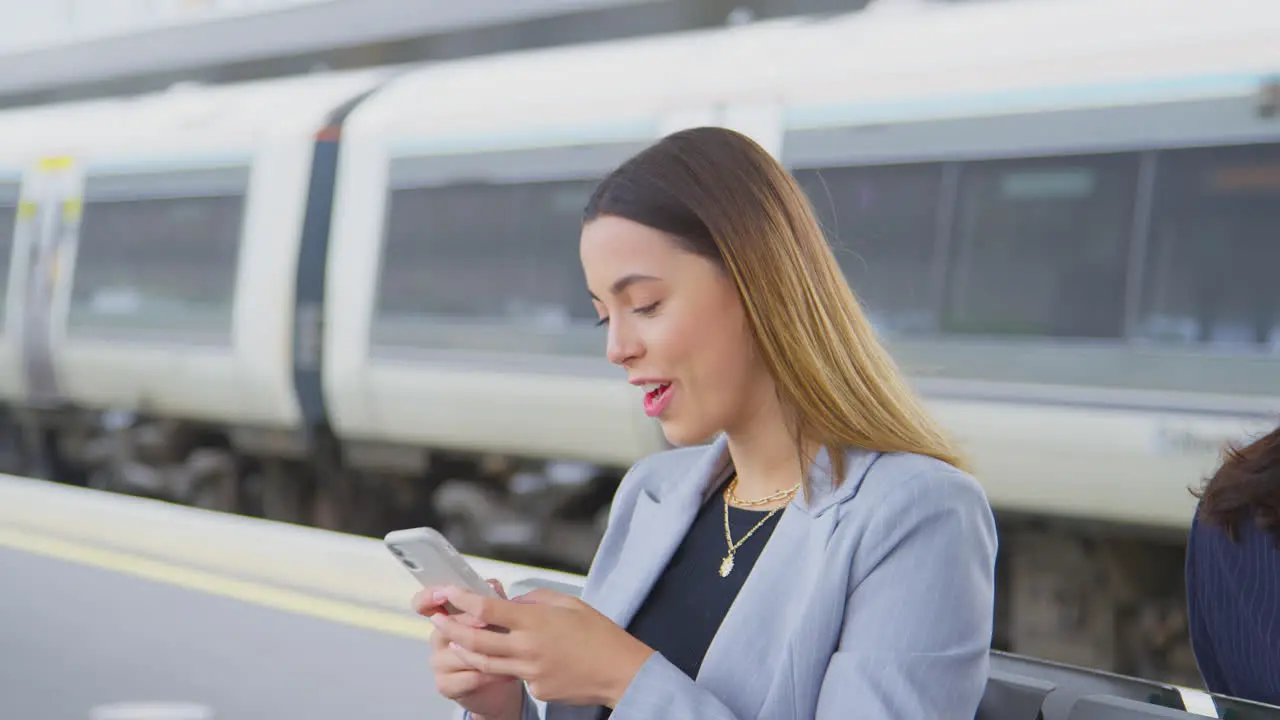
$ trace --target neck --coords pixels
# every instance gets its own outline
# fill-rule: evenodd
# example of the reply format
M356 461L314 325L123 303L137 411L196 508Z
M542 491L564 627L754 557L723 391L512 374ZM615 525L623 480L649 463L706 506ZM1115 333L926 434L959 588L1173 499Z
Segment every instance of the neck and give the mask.
M793 487L802 480L802 464L800 451L780 412L759 414L753 421L726 433L728 450L738 477L735 495L742 500L756 500Z

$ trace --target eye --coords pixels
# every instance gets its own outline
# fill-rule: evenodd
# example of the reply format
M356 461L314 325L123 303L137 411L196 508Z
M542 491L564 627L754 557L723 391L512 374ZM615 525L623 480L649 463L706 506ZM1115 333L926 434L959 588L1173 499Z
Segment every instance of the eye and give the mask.
M660 302L655 302L647 306L637 308L633 311L638 314L648 316L653 314L659 306Z
M609 317L604 317L595 322L595 326L600 327L608 324Z

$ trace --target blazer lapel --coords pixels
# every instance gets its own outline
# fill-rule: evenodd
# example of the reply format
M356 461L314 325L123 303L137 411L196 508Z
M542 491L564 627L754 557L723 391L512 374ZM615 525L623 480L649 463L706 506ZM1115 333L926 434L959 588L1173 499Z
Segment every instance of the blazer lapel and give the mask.
M591 602L594 607L622 627L627 627L685 536L693 521L709 487L726 462L726 445L723 436L710 445L703 457L681 477L661 478L638 494L623 548L610 576L601 583L598 597Z
M758 717L774 683L779 665L787 653L787 639L802 607L822 567L823 550L834 526L832 513L817 519L790 506L782 514L771 536L708 648L696 682L717 696L739 717Z
M836 526L837 512L831 511L836 499L853 495L873 454L851 454L847 477L850 485L834 488L828 471L826 450L821 451L809 476L812 495L807 498L798 497L781 515L779 522L725 617L706 654L696 683L712 692L739 717L761 717L778 681L789 679L778 675L780 663L791 662L789 642L804 617L803 609L826 568L826 549ZM790 713L791 702L784 702L784 708Z

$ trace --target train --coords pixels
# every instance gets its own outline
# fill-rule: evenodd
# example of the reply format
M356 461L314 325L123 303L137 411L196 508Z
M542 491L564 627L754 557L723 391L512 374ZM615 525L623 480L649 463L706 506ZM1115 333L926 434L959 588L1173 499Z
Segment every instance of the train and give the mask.
M3 471L365 535L431 523L470 553L580 572L591 562L617 483L633 461L669 446L619 369L607 363L576 253L582 211L594 182L636 151L679 128L718 124L748 134L787 165L804 188L875 327L932 409L971 456L1001 524L997 647L1149 677L1195 682L1182 599L1182 558L1197 485L1229 445L1275 426L1280 413L1280 5L1262 0L998 0L972 3L872 3L867 9L432 63L340 71L0 110L0 277L5 282L0 347L0 461Z

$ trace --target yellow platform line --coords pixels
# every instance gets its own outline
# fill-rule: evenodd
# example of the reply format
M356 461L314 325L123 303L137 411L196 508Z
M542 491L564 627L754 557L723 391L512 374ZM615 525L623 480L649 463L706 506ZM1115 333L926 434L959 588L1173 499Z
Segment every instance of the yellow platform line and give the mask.
M434 627L426 619L412 614L407 608L403 615L254 582L247 581L115 551L102 549L40 533L0 525L0 546L95 567L184 588L230 598L265 607L407 638L428 639Z

